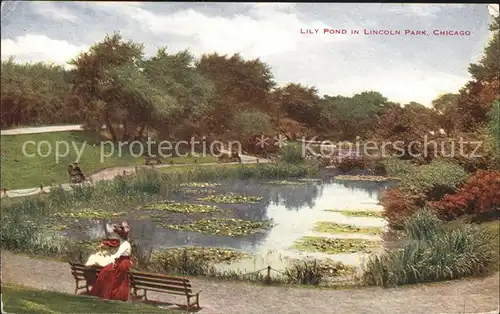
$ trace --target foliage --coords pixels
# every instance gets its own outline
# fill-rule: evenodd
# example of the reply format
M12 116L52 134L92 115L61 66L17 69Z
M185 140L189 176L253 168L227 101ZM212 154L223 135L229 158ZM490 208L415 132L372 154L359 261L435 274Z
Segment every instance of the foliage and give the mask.
M455 219L463 215L481 216L498 215L500 208L500 171L479 171L467 179L464 185L453 194L448 194L438 201L431 202L430 205L436 208L439 216L447 220Z
M491 110L489 113L489 120L488 127L489 135L493 143L493 149L495 156L497 160L497 166L500 170L500 99L497 98L493 103Z
M269 221L252 221L229 218L221 218L217 219L205 219L199 220L191 224L181 225L161 225L167 229L191 231L212 235L219 235L235 237L248 235L256 233L272 227L274 225Z
M381 233L382 229L377 227L358 227L353 225L345 224L340 224L327 221L320 221L315 224L313 231L320 232L336 234L339 233L359 233L366 234L377 235Z
M236 113L230 123L230 129L231 135L235 135L237 139L241 140L249 137L260 132L266 134L272 131L272 128L269 116L263 112L252 108Z
M263 199L262 198L262 197L253 196L237 195L230 193L231 194L221 195L213 195L205 197L200 199L202 201L206 201L218 203L236 204L251 203L255 203Z
M282 162L290 164L299 164L303 162L305 158L304 157L302 151L302 149L300 145L293 143L294 144L290 143L291 144L287 144L281 148L281 150L279 154L279 160Z
M398 247L387 251L383 254L372 256L364 266L363 280L367 285L388 286L455 279L470 276L483 275L495 270L498 263L498 257L495 246L498 240L498 235L494 236L486 230L472 225L456 224L452 226L445 225L430 212L419 212L405 220L403 232L403 243Z
M463 168L456 164L445 160L435 160L432 163L418 167L416 173L406 175L401 183L401 187L406 190L415 195L425 195L426 198L432 200L436 200L440 198L445 194L451 192L465 181L467 177L467 175Z
M293 246L296 249L300 251L313 252L320 252L328 254L346 253L363 252L369 252L380 244L376 241L372 241L359 239L342 239L306 236L296 241Z
M347 216L358 217L383 217L383 211L362 210L354 210L350 209L346 210L332 209L328 209L325 211L340 213Z
M382 163L388 176L402 178L407 177L412 174L416 172L416 166L412 164L409 160L403 160L393 157L382 159Z
M416 209L416 203L415 196L411 195L406 191L400 188L392 188L385 191L382 194L380 202L384 208L383 214L389 224L393 228L397 228L400 226L401 220L410 215L414 213Z
M140 209L144 210L167 211L185 213L203 213L219 211L219 209L215 206L200 204L177 203L171 202L166 202L162 203L158 203L148 204Z

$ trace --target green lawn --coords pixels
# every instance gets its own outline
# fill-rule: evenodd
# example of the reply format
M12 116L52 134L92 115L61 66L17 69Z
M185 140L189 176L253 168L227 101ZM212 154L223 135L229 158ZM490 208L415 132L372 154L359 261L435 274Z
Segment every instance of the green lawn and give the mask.
M101 300L97 298L86 296L79 296L33 289L15 285L6 284L2 284L2 295L4 311L8 313L48 313L52 314L61 313L153 313L161 313L165 314L172 313L180 313L180 311L174 310L162 309L149 305L143 304Z
M118 154L118 146L112 153L110 145L103 145L104 158L101 158L101 149L99 145L93 146L97 141L97 137L84 132L55 132L51 133L18 135L7 135L1 136L1 187L9 189L30 188L36 187L41 184L48 185L68 182L67 169L69 163L75 161L79 151L83 151L78 162L84 173L89 174L98 170L110 167L144 164L144 158L132 156L127 148L123 148L122 153ZM26 146L26 155L22 152L23 144L29 141L33 141L37 144L46 141L51 144L52 150L45 158L39 155L30 158L29 154L36 153L36 145L31 143ZM164 162L177 164L186 163L194 163L196 157L166 157ZM216 162L215 157L211 156L197 158L199 163ZM57 155L55 151L57 142L61 142L59 145L60 157L56 160ZM48 145L43 144L41 154L47 154ZM69 151L65 155L66 147L62 142L68 143Z

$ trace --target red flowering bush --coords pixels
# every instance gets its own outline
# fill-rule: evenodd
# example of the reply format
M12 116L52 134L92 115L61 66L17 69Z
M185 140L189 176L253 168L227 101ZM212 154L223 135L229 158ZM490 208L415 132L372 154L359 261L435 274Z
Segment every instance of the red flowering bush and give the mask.
M405 218L412 215L416 210L415 197L410 195L399 188L393 188L383 192L380 202L384 208L384 216L387 220L390 226L394 228L398 228L403 220Z
M500 171L478 171L466 181L466 183L454 194L447 194L440 201L429 202L430 205L435 208L438 214L442 219L451 220L464 215L480 216L489 215L498 215L500 208Z

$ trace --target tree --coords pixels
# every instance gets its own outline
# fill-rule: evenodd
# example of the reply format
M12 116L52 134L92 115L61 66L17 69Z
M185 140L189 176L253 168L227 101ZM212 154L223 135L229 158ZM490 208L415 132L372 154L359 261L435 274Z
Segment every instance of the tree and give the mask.
M500 100L498 97L493 103L491 109L489 113L489 121L488 126L489 136L493 142L494 154L497 163L496 165L499 170L500 168Z
M432 101L432 107L436 110L437 114L437 124L449 135L453 135L458 127L458 122L459 118L457 110L457 106L459 95L451 93L447 93L440 96Z
M268 115L256 109L251 108L244 111L238 113L234 115L232 120L230 126L231 133L236 135L237 139L241 141L242 140L260 133L267 134L271 133L273 128L270 119Z
M297 122L311 129L317 129L318 119L320 112L319 101L320 99L317 93L317 89L314 87L309 87L299 84L291 83L283 87L276 89L273 93L273 98L276 104L276 110L277 118L282 119L286 118ZM277 124L281 124L278 120Z
M275 85L270 67L258 59L250 60L244 60L238 53L231 57L223 56L214 53L203 55L200 60L196 63L196 67L202 75L212 81L215 86L215 94L210 103L211 105L207 113L206 123L208 123L208 128L217 134L223 134L229 131L229 125L235 113L244 109L251 108L258 109L266 113L272 111L272 104L268 99L270 91Z
M139 64L143 56L143 45L130 41L124 42L120 34L116 33L111 36L106 36L103 41L93 45L88 52L82 53L68 63L76 67L72 72L73 78L72 85L72 92L82 99L85 111L82 117L88 127L98 129L103 124L105 124L113 140L117 139L115 127L116 125L124 122L125 117L129 116L127 112L128 101L130 100L131 94L120 90L120 83L116 83L113 78L120 71L120 67L126 67L130 73L130 68Z
M2 107L1 114L1 127L7 127L17 125L28 125L61 123L71 123L78 122L78 108L72 108L67 105L68 91L69 89L67 72L62 67L49 64L40 63L30 64L16 64L11 57L10 59L1 63L1 103ZM57 115L53 114L57 111Z

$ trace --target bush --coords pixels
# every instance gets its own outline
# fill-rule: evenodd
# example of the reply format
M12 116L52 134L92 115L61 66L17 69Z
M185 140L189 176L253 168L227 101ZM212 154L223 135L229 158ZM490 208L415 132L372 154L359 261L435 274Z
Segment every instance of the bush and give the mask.
M495 247L499 236L494 236L487 230L476 226L462 224L451 227L441 222L429 211L420 212L405 220L403 244L399 247L378 255L372 256L364 266L362 279L367 285L390 286L455 279L469 276L482 275L495 271L498 264L498 258Z
M402 181L402 188L410 193L410 194L418 196L423 199L420 201L431 200L438 200L446 194L451 193L460 185L465 182L467 175L463 168L456 164L450 162L439 160L432 161L432 163L418 167L416 172L405 175ZM422 203L418 205L424 205Z
M446 195L438 201L428 203L435 208L440 217L446 220L451 220L464 215L470 215L478 217L498 216L500 208L500 171L479 171L468 179L462 188L460 188L456 194L450 194Z
M305 156L302 154L302 150L300 146L301 145L293 144L288 144L281 148L279 155L279 161L290 164L297 164L301 163L305 160Z
M367 163L368 165L367 159L363 157L351 156L347 156L339 159L334 159L334 160L333 164L341 171L345 173L348 172L355 170L363 170L367 168Z
M415 197L409 194L403 190L399 188L393 188L383 192L381 198L380 202L384 208L384 216L388 222L390 227L395 229L399 229L404 218L409 216L415 212L416 208L415 201Z
M382 160L382 165L383 165L388 176L400 178L403 178L415 173L417 169L417 167L407 160L403 160L393 157Z

